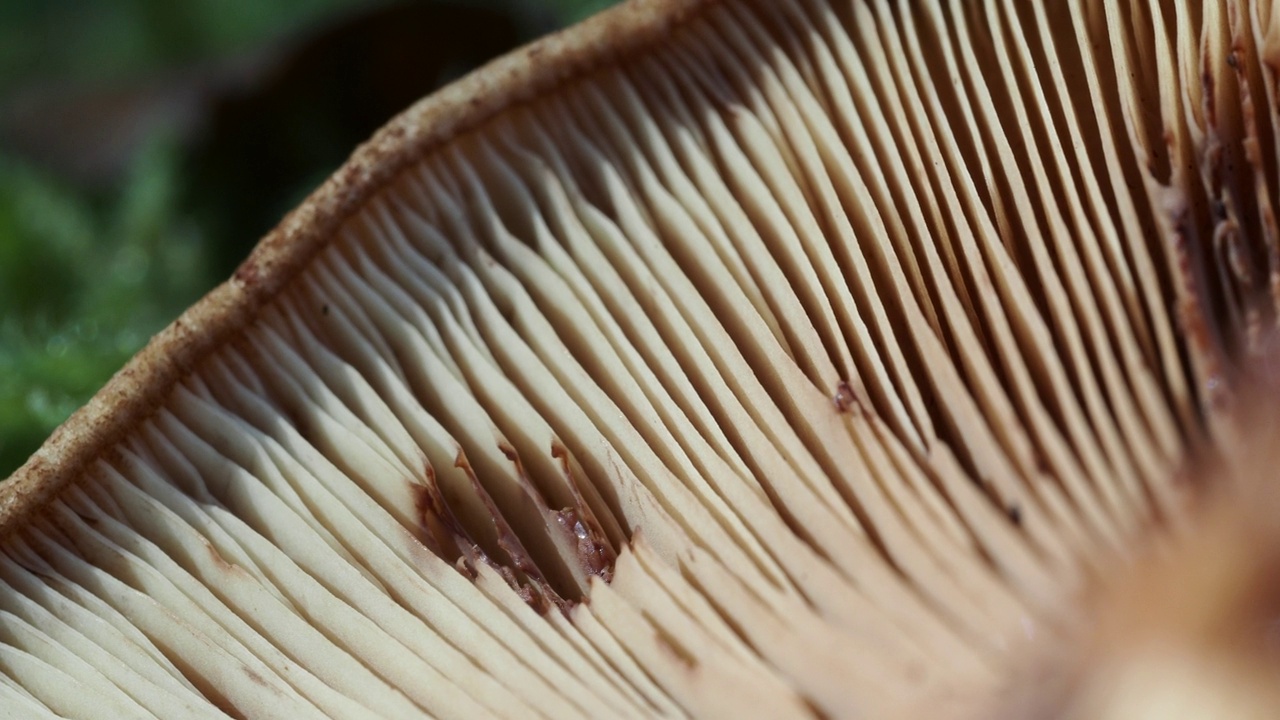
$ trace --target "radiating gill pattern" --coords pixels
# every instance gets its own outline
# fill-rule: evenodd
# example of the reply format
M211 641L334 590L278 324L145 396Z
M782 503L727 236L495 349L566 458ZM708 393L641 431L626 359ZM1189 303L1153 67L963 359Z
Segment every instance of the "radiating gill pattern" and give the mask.
M997 692L1023 644L1071 634L1066 608L1080 575L1121 553L1140 531L1177 517L1185 490L1175 480L1189 441L1210 438L1231 366L1261 345L1276 313L1277 87L1279 6L1269 2L772 1L707 3L659 43L506 112L430 152L353 216L340 233L241 334L208 356L129 437L4 543L0 559L0 705L28 717L681 717L891 716L932 701L961 712Z

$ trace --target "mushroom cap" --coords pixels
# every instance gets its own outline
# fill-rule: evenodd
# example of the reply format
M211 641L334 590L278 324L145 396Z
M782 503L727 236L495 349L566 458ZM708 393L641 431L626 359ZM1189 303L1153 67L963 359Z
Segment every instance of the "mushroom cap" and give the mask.
M264 240L236 274L158 335L0 489L0 704L46 714L370 716L915 716L928 708L977 717L1017 706L1020 670L1077 668L1108 613L1083 600L1142 560L1144 548L1187 542L1203 490L1192 465L1234 448L1252 432L1237 407L1249 384L1235 369L1267 355L1276 311L1279 4L1235 0L1226 4L1070 2L654 0L630 2L494 62L399 115Z
M342 225L408 167L434 149L546 91L649 46L698 7L698 0L646 0L626 3L511 52L425 98L392 120L349 157L348 161L264 238L232 277L220 285L151 340L102 390L53 433L37 452L4 483L0 506L0 533L5 533L116 443L161 403L173 387L202 357L234 336L334 239Z

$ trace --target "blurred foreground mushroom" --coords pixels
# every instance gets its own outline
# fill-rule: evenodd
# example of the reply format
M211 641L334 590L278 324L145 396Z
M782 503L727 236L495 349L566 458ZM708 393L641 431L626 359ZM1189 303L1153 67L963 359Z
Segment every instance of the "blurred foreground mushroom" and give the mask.
M635 1L497 61L398 116L265 240L234 276L160 335L0 489L0 707L28 717L731 717L901 717L1076 713L1161 694L1072 678L1111 615L1090 603L1156 548L1207 525L1195 512L1215 483L1193 479L1255 432L1238 409L1251 390L1236 367L1265 367L1280 297L1276 219L1280 3L1123 0ZM1141 655L1137 676L1215 683L1212 673L1146 673ZM1275 617L1267 592L1251 617Z

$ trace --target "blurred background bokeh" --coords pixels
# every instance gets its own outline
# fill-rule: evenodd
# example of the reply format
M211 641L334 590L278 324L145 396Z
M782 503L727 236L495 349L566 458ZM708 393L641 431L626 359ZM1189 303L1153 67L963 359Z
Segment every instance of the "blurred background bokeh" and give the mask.
M585 17L612 3L602 0L0 0L0 479L14 471L58 424L93 394L146 340L233 271L261 236L337 167L357 144L412 101L519 44Z

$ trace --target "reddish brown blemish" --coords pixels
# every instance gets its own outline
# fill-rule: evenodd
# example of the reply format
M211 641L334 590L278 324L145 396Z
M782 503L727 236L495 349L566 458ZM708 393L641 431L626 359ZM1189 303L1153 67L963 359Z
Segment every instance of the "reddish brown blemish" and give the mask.
M455 459L455 467L463 471L472 487L475 494L493 521L497 537L498 550L505 554L505 558L514 568L530 578L542 581L546 579L523 544L474 472L464 453L460 449ZM503 569L508 570L504 564Z
M473 563L465 557L460 556L454 564L455 569L464 576L474 581L478 578L478 573Z
M551 611L553 603L549 601L546 594L526 584L515 586L518 594L525 603L532 609L540 615L544 615ZM557 595L555 605L556 607L566 607L561 599Z
M852 388L847 381L841 380L837 385L835 394L833 396L833 403L837 411L841 413L849 413L862 410L860 401Z
M232 564L227 562L223 556L218 551L207 539L201 538L204 547L210 559L219 570L226 572L231 572L236 568Z
M1011 522L1016 526L1021 527L1022 525L1022 513L1019 505L1015 503L1010 505L1006 510L1008 516Z
M599 535L593 531L574 508L565 508L555 513L555 518L561 526L574 535L580 561L585 572L599 577L607 582L612 579L612 570L615 558L608 546L600 540Z
M463 553L459 546L472 544L468 534L446 503L436 481L433 467L428 464L424 466L423 482L411 486L421 527L420 538L432 552L450 562L458 561Z

